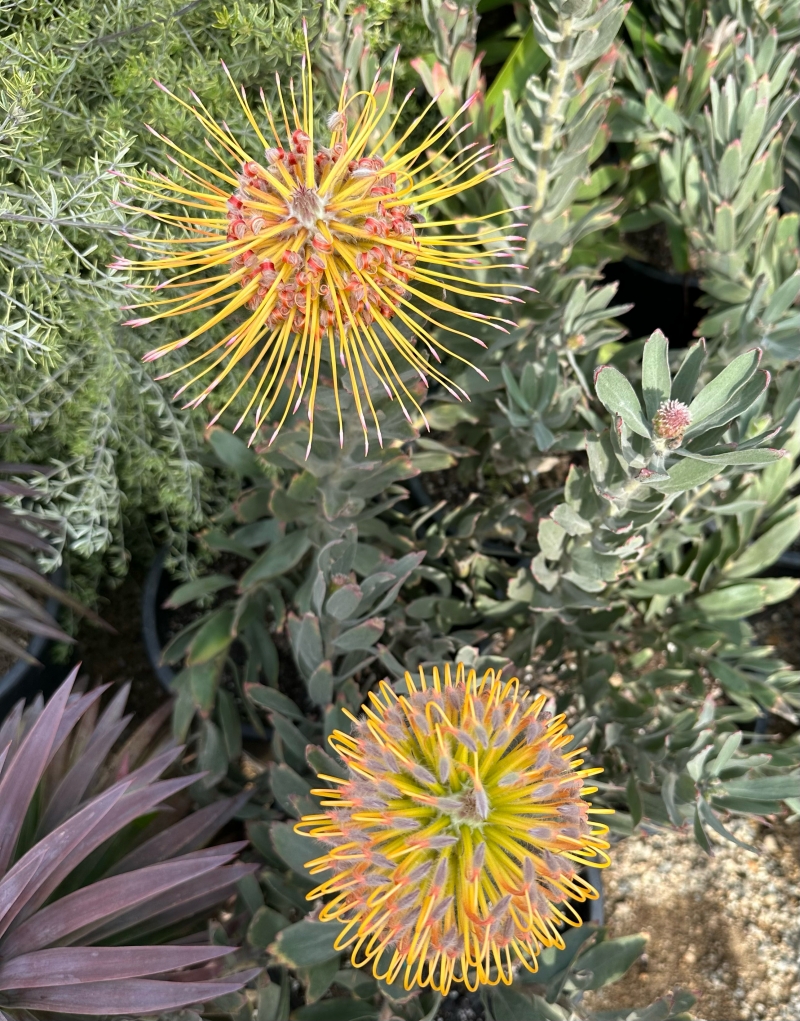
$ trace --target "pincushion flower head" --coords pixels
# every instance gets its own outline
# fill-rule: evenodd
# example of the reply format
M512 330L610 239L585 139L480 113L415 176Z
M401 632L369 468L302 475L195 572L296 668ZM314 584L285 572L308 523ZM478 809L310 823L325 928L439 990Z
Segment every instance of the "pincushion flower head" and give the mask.
M183 366L196 371L177 393L200 386L190 405L199 405L232 372L236 388L213 418L215 422L242 390L248 399L237 429L255 406L255 429L274 412L281 417L272 439L289 414L306 401L311 435L318 384L322 375L335 391L341 440L343 425L338 390L345 376L367 441L367 414L381 436L367 381L380 379L389 397L423 414L401 374L409 366L427 383L438 383L460 400L468 395L439 368L442 353L470 365L441 340L442 331L483 342L441 319L444 314L484 322L502 329L500 317L460 310L461 295L477 296L505 303L516 299L497 293L517 285L486 282L487 273L511 255L508 242L522 240L484 222L469 234L453 219L425 221L427 209L505 170L510 160L478 169L492 147L460 146L453 124L469 103L416 143L410 137L433 103L393 142L399 114L380 132L392 95L376 78L370 91L350 95L345 81L324 140L315 136L311 65L308 56L303 63L300 97L291 83L288 97L278 87L279 105L271 111L261 91L262 115L255 116L243 88L236 98L254 133L249 142L235 137L224 121L219 125L193 91L188 103L159 86L196 118L205 133L210 156L201 160L151 129L176 155L169 157L178 172L172 178L159 174L127 179L135 190L182 205L181 213L151 212L152 217L183 236L157 235L144 244L133 244L151 256L139 261L119 259L111 266L170 274L151 287L153 313L127 322L129 326L170 320L190 311L207 310L205 323L147 354L151 361L202 338L212 327L224 322L227 333Z
M434 667L431 680L421 668L418 683L406 673L407 695L399 695L384 681L350 736L336 730L329 740L348 767L349 779L321 776L336 788L313 792L323 798L321 814L303 817L295 829L330 846L330 852L306 864L311 873L333 873L307 896L311 899L329 897L318 917L343 923L335 948L352 947L353 966L371 963L374 975L391 983L404 973L404 987L429 986L445 994L453 981L464 981L471 990L482 984L510 983L516 963L536 972L538 952L544 947L565 947L559 926L582 924L572 903L597 898L597 892L579 872L584 865L607 866L607 827L589 818L608 809L593 809L583 797L597 790L584 782L600 768L582 768L581 748L563 750L572 742L563 717L544 712L545 695L534 696L489 669L480 680L474 670L446 665L442 673Z

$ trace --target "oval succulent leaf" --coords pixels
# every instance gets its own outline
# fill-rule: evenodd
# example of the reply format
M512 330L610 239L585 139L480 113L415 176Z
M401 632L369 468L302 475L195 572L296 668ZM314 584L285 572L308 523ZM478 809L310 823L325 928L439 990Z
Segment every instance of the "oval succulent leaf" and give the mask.
M599 399L609 411L619 416L630 430L646 438L651 437L651 431L643 417L640 402L632 386L625 376L612 366L604 365L595 372L595 388Z

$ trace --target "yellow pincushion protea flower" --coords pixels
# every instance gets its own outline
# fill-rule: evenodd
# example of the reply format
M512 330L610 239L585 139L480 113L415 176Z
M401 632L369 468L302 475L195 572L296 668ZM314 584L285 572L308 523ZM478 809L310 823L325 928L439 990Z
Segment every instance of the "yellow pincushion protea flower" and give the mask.
M333 875L307 895L311 900L332 895L318 917L344 923L334 948L352 947L352 964L358 968L371 961L375 977L393 983L405 969L404 987L429 986L446 994L454 980L471 988L510 982L516 961L535 973L541 948L565 946L558 926L582 924L571 902L597 898L597 892L578 872L585 865L608 866L606 827L588 816L611 810L591 808L583 797L597 790L583 782L599 768L582 768L581 748L562 752L571 739L563 715L544 713L545 697L520 690L517 677L506 681L489 669L479 681L474 670L444 666L443 677L434 667L431 685L420 668L420 686L406 673L408 695L399 697L385 681L350 736L336 730L329 740L348 766L349 780L320 776L338 788L312 792L322 797L323 814L304 817L294 829L333 847L328 854L305 865L314 874L332 870Z
M347 374L366 443L365 404L381 437L367 379L376 377L409 418L406 402L425 418L389 352L415 370L426 384L434 380L459 399L468 395L436 366L442 352L471 365L444 344L436 331L444 330L486 346L480 339L438 320L442 312L503 328L499 316L464 311L447 301L442 292L506 303L514 299L495 292L520 285L485 282L485 270L508 266L509 243L523 238L503 235L506 227L488 227L462 234L459 220L425 221L424 210L507 169L510 160L478 170L492 147L456 146L452 124L471 102L403 152L403 147L434 101L395 142L388 144L399 114L373 145L389 106L392 91L376 79L370 91L349 95L345 83L322 145L314 136L312 78L307 42L299 113L293 87L287 104L278 84L281 112L274 117L262 95L264 131L252 111L244 91L235 93L258 142L255 151L216 121L193 91L188 104L160 86L195 117L207 135L210 163L195 157L149 128L181 158L169 157L187 184L159 175L126 178L135 190L183 205L182 215L142 210L169 227L183 229L184 237L154 237L146 244L132 245L155 256L138 262L120 258L111 267L174 273L149 289L177 293L147 303L157 311L126 323L135 326L212 308L206 323L146 355L152 361L188 344L240 311L226 335L185 365L199 370L175 395L207 377L212 377L189 405L198 406L235 369L243 370L234 392L211 420L215 422L251 379L254 384L241 423L257 402L254 435L271 413L287 380L290 391L274 438L289 413L307 399L310 434L313 430L315 399L323 363L336 396L341 442L343 437L338 374ZM464 280L468 271L480 271L480 279Z

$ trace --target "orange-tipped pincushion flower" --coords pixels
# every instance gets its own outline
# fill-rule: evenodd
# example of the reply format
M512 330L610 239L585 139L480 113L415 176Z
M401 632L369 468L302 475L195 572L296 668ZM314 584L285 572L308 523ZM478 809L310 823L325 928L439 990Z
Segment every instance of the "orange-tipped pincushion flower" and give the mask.
M579 873L583 865L607 866L607 827L588 818L607 809L593 809L582 797L597 790L583 785L586 778L602 770L582 767L581 748L562 751L570 741L563 715L553 717L543 710L546 699L520 690L517 677L505 681L491 669L479 680L474 670L433 669L431 684L420 668L420 685L407 673L408 695L399 697L385 681L350 736L336 730L329 740L348 766L349 780L320 776L338 789L317 791L325 812L302 819L295 829L333 847L327 855L306 864L312 874L331 870L334 874L309 894L309 900L332 895L319 917L344 923L335 948L352 947L352 964L358 968L371 961L375 976L393 983L404 969L405 988L429 985L445 994L453 981L464 981L471 990L482 984L511 983L515 961L535 972L540 948L564 945L558 926L582 924L571 902L597 898L597 892Z
M416 143L405 144L434 101L395 142L390 140L399 116L381 133L392 93L376 79L370 91L349 96L345 82L324 141L315 137L311 65L307 56L303 64L300 112L292 86L288 103L279 89L280 109L274 117L261 92L264 119L260 125L243 90L236 96L255 136L248 143L235 137L225 122L219 125L193 91L189 104L160 87L194 115L205 133L211 160L201 160L150 129L181 158L169 157L180 175L127 178L134 189L184 206L180 215L150 212L157 221L184 232L182 237L155 237L139 247L154 256L138 262L120 258L111 266L175 274L150 288L174 293L147 303L157 311L127 323L136 326L199 310L210 309L206 323L148 353L149 361L185 346L221 322L228 323L226 334L187 364L198 371L175 395L203 379L207 383L190 404L196 407L235 369L238 373L235 391L214 417L214 422L251 380L253 385L240 424L256 404L255 429L276 409L281 425L306 399L312 433L316 393L322 370L335 391L341 439L340 375L347 376L366 441L368 408L380 436L367 378L378 378L390 397L423 413L394 362L413 367L426 385L433 380L459 399L468 395L436 366L442 352L471 365L442 342L440 330L485 343L439 319L452 314L501 328L499 316L464 311L444 298L443 291L507 303L512 299L495 292L519 285L487 282L485 271L508 266L509 242L523 239L505 234L508 228L488 226L462 233L462 220L425 221L425 210L505 170L510 160L477 170L492 147L458 146L452 126L471 101ZM290 391L278 404L285 383Z

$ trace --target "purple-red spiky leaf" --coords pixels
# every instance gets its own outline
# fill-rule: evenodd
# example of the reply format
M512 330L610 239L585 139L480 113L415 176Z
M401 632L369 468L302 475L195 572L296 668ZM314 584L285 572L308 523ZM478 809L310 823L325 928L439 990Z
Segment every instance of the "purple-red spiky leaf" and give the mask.
M126 716L112 722L108 721L104 727L102 718L86 748L55 790L37 831L40 836L49 832L70 815L81 802L95 775L113 746L121 735L132 716Z
M199 848L209 841L220 828L228 822L250 797L249 791L235 797L214 802L200 809L157 834L121 859L109 873L111 875L148 865L182 853Z
M84 842L91 839L92 832L125 795L125 785L118 785L100 795L62 826L51 833L37 844L18 861L5 878L4 882L11 881L18 871L25 869L32 858L39 862L35 872L35 883L31 881L20 893L0 923L0 937L17 916L31 913L47 896L49 891L56 887L66 873L63 866L78 847L83 852Z
M56 985L70 985L163 975L178 969L190 967L223 957L238 949L225 946L186 947L170 946L121 947L63 947L46 949L26 954L0 964L0 990L30 989Z
M14 930L2 944L2 957L11 958L64 941L68 936L72 943L83 934L138 906L160 897L175 887L205 875L230 862L236 852L219 848L217 854L193 861L180 860L163 863L144 869L103 880L69 894L42 908Z
M12 856L26 812L46 766L55 740L61 718L77 673L77 667L70 674L50 700L5 769L0 785L0 874L5 873Z
M217 869L211 874L184 884L114 919L100 928L92 928L91 933L92 942L99 942L114 934L131 932L128 938L139 938L148 933L156 932L176 922L194 917L216 906L234 891L240 879L258 870L258 864L237 863Z
M159 803L188 786L195 780L193 776L158 782L138 791L130 792L128 778L98 797L104 798L117 791L123 791L123 796L116 802L114 812L104 814L96 824L77 841L53 870L46 880L42 882L20 917L20 922L28 917L45 902L67 875L94 850L134 820L147 813ZM76 814L62 828L72 827ZM96 802L92 801L86 808L90 807Z
M49 987L9 995L9 1005L22 1009L41 1010L92 1016L115 1014L148 1015L178 1009L236 992L260 973L260 969L251 969L214 982L173 982L148 979L132 979L115 982L100 982L71 986Z

